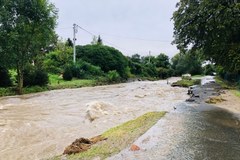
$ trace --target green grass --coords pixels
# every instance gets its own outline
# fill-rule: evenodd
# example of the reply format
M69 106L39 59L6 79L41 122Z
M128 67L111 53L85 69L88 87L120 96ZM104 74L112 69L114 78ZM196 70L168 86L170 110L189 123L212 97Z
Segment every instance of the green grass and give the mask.
M219 77L215 77L215 79L216 83L220 85L223 89L227 89L232 91L232 92L235 96L240 97L240 91L237 85L237 84L232 83L225 81Z
M51 90L54 89L58 89L73 88L77 88L89 86L95 86L97 84L96 80L86 80L74 79L70 81L66 81L61 78L61 77L57 75L52 75L51 73L49 76L49 86Z
M38 86L24 87L23 89L23 93L26 94L41 92L46 91L59 89L72 88L78 88L90 86L95 86L97 85L97 81L95 80L73 79L72 81L67 81L63 80L60 76L56 75L49 74L49 84L46 86ZM0 88L0 97L3 96L9 96L16 95L16 87L8 87L6 88Z
M130 146L136 139L142 135L155 124L159 121L158 120L166 114L166 112L151 112L143 115L134 120L129 121L119 126L112 128L101 135L106 138L108 139L95 145L90 149L88 151L73 155L67 156L67 160L90 159L94 159L92 158L99 157L100 159L104 159L118 153L122 150ZM58 156L51 159L52 160L60 160L62 156Z
M220 85L223 89L236 89L236 85L228 82L226 81L225 81L219 77L215 77L215 79L216 83Z
M187 87L189 87L193 85L198 85L202 82L201 81L200 79L196 79L188 80L182 79L184 80L180 80L176 82L172 83L172 86Z
M195 75L190 78L194 79L200 79L204 77L204 75Z
M234 94L236 96L240 98L240 90L232 90L232 91Z

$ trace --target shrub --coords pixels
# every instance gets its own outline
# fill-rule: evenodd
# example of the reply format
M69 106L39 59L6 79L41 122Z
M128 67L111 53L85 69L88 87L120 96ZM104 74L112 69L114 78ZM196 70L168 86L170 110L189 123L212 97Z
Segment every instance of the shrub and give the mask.
M127 67L128 63L126 57L119 51L111 47L102 45L88 45L84 46L76 46L77 58L80 59L81 59L93 65L98 66L102 69L101 70L107 73L110 71L115 70L119 73L122 78L127 78L127 76L125 72L125 68Z
M63 74L63 79L69 81L71 81L73 77L72 68L71 66L66 66L68 67L65 67Z
M109 71L107 74L108 81L111 83L114 82L119 82L121 78L119 74L116 70L112 70L114 71Z
M42 86L47 85L49 81L48 76L48 75L43 69L35 67L35 66L30 65L26 67L23 71L23 78L24 76L23 85L26 86L37 86L35 85Z
M7 87L12 85L12 84L8 70L6 68L0 67L0 87Z
M157 67L158 77L161 79L165 79L171 76L172 76L173 72L173 70L172 69L162 68L164 67L159 67L158 69Z
M73 77L80 78L78 79L85 78L90 78L98 76L102 76L104 74L100 67L96 66L93 65L84 61L78 61L76 64L71 67L72 69Z

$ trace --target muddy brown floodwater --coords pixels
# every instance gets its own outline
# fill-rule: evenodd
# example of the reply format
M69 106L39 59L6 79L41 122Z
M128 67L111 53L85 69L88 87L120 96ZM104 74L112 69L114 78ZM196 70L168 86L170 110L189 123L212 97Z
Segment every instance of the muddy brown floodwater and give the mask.
M173 88L168 85L166 80L161 81L151 82L148 81L127 83L115 85L73 89L59 90L21 96L7 97L0 98L0 159L9 160L15 160L19 159L24 160L42 159L51 157L62 153L65 147L73 142L76 138L85 137L92 137L100 134L110 128L129 120L137 117L149 111L172 111L173 107L184 101L187 97L185 88ZM95 116L90 123L87 110L95 105L98 110ZM171 82L178 79L170 79Z

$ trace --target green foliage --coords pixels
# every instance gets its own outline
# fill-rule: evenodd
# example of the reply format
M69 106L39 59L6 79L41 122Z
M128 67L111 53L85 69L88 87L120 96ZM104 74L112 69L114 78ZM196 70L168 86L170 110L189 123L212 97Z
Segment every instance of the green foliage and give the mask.
M181 0L177 5L177 11L173 14L174 26L174 30L175 42L178 46L179 49L186 49L191 46L194 49L202 49L204 54L207 59L212 60L218 65L223 66L226 71L236 72L240 71L240 7L240 3L235 1L219 0L218 1L208 0L201 1L197 0Z
M157 70L158 78L163 79L165 79L172 76L174 71L172 69L162 68L164 67L161 67L157 68Z
M23 71L24 80L23 81L23 86L36 86L36 85L40 86L44 86L48 84L48 75L43 69L35 67L36 66L28 65Z
M0 87L8 87L12 85L11 79L7 69L3 67L0 66Z
M71 81L73 77L72 68L71 66L66 66L63 73L63 79L67 81Z
M107 74L108 81L109 83L118 82L122 79L121 78L119 74L116 70L112 70L114 71L109 71Z
M127 74L125 73L125 69L127 66L127 60L125 56L119 51L111 47L106 46L102 45L87 45L85 46L78 46L76 47L77 53L77 59L82 59L82 60L92 64L93 65L98 66L106 73L112 70L116 70L122 78L127 78Z
M1 1L0 4L0 44L1 42L0 51L1 58L0 63L5 65L9 67L13 67L17 69L18 77L18 90L20 94L22 93L23 79L23 71L26 64L33 61L37 54L40 54L44 48L51 44L53 39L56 37L54 30L56 23L57 12L53 4L51 4L46 0L24 1Z
M135 54L128 58L129 60L129 65L131 73L132 73L139 76L146 77L157 78L164 79L170 77L168 76L172 76L172 69L170 69L170 65L169 58L168 56L162 53L157 56L158 57L153 56L149 56L141 57L140 55L136 54Z
M208 65L204 66L204 74L207 75L213 75L214 72L216 72L215 68L213 64L206 64Z
M64 69L64 66L71 63L72 61L72 56L73 50L72 48L67 46L62 42L58 42L57 47L55 50L47 54L46 55L44 59L43 66L49 73L59 74L60 72L61 74Z
M224 70L226 69L220 66L219 65L216 69L217 73L220 77L221 78L226 81L230 82L231 83L238 83L240 80L240 71L238 72L233 72L226 70Z
M79 60L76 64L72 66L72 69L73 77L80 79L84 79L84 78L88 79L89 78L93 78L98 76L102 76L104 74L100 67L96 66L93 65L84 61Z
M183 79L181 80L180 80L176 82L172 83L172 86L186 87L186 88L194 85L200 85L201 84L201 80L199 79L189 80Z
M190 73L192 75L197 75L202 73L202 60L200 58L198 53L192 54L194 53L188 52L184 54L182 53L176 54L172 59L172 68L175 72L175 75L179 76L183 74Z
M162 53L160 54L156 57L156 67L169 68L170 65L169 58L168 56Z

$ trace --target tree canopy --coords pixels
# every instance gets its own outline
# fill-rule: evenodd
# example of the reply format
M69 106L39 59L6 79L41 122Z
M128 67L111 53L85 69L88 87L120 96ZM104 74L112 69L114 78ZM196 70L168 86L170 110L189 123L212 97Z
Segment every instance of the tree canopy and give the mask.
M48 0L24 0L26 1L19 0L13 1L8 0L4 1L0 1L0 45L0 54L1 56L0 63L4 65L13 67L17 69L18 77L18 89L20 94L22 93L23 79L23 71L27 63L31 63L35 56L41 52L47 46L51 43L51 41L55 35L54 29L56 24L57 11L54 6L54 5L49 3Z
M96 44L96 45L76 46L77 58L77 59L81 59L96 66L99 66L104 72L108 72L112 70L116 70L120 75L122 77L126 78L126 75L125 70L128 64L127 65L127 60L126 58L121 52L114 48L107 46L101 45Z
M177 11L173 14L174 26L174 35L175 39L174 43L177 44L179 49L185 49L192 48L193 50L201 48L206 58L218 64L223 66L227 70L236 71L240 71L240 5L239 1L233 0L181 0L177 5Z

